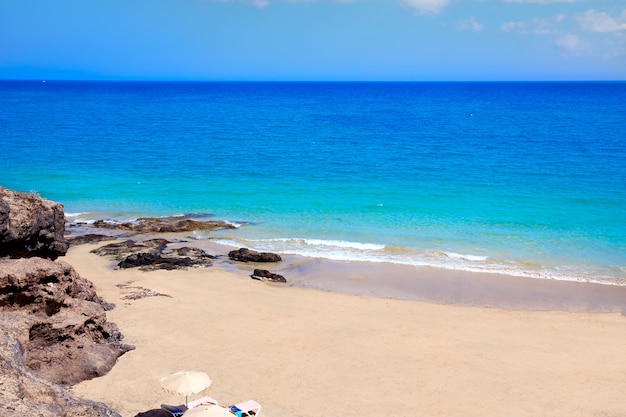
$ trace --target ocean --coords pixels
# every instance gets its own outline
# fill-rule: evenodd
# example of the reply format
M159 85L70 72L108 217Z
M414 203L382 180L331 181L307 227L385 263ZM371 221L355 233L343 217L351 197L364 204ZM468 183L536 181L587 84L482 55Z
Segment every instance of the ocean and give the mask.
M0 186L38 194L64 204L68 221L120 220L191 213L232 222L237 229L195 234L197 239L211 239L230 246L343 261L390 263L509 274L526 277L626 285L626 82L460 82L456 83L170 82L0 81Z

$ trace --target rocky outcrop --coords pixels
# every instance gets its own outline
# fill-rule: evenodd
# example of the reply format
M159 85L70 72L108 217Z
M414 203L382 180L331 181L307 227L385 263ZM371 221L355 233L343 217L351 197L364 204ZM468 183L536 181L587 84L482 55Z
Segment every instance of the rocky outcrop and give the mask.
M199 230L234 229L234 225L225 221L207 220L208 221L194 219L187 216L172 216L174 217L154 218L141 218L131 222L122 222L99 220L93 223L90 227L109 229L113 229L137 233L164 233L187 232Z
M75 246L84 244L97 243L108 240L113 240L116 238L111 236L103 234L86 234L82 235L72 235L66 237L70 246Z
M176 249L168 249L167 246L170 242L164 239L152 239L140 242L129 240L108 244L94 250L92 252L102 256L109 256L119 261L117 265L121 268L130 268L137 267L142 270L148 271L152 270L163 269L169 270L200 266L212 266L212 261L215 257L198 248L184 247Z
M21 416L54 417L62 416L99 417L122 417L104 404L75 397L67 390L46 380L29 370L24 364L23 352L20 344L15 338L10 336L4 328L0 325L0 415L4 417Z
M254 279L265 281L276 282L281 283L285 283L287 282L285 277L279 274L273 273L267 270L258 269L254 269L253 274L250 276Z
M145 252L151 252L160 253L165 249L169 241L165 239L153 239L142 241L137 241L129 239L124 241L111 243L92 250L91 252L101 256L111 257L120 262L130 255Z
M283 260L278 254L266 252L258 252L245 248L241 248L237 250L230 251L228 255L231 260L243 262L258 262L262 263L273 262L279 262Z
M111 307L98 298L91 282L79 276L70 265L55 258L66 253L68 244L64 237L64 217L62 205L42 199L34 194L21 193L0 188L0 416L39 416L121 417L105 405L74 397L67 389L70 385L105 374L112 368L118 357L133 347L121 343L122 335L114 324L107 321L105 309Z
M65 219L62 205L41 198L34 194L17 192L0 187L0 257L7 256L14 258L36 256L53 259L66 253L68 249L68 243L64 237L65 227Z
M24 365L31 371L51 382L62 385L70 385L105 374L113 367L118 357L133 348L121 342L122 336L116 325L107 321L105 310L91 283L79 276L69 264L59 260L53 261L40 258L0 260L0 310L2 314L0 325L10 335L21 343Z

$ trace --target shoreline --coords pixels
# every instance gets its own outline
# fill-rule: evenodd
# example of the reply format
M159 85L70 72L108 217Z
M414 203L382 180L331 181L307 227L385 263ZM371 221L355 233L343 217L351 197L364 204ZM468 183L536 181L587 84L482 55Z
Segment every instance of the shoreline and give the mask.
M306 259L322 259L334 264L349 263L371 265L377 270L382 266L404 267L409 273L415 268L421 272L430 270L441 271L445 274L461 274L467 276L479 275L500 276L596 284L626 287L626 274L618 265L604 264L598 265L579 263L580 258L572 259L566 264L543 263L535 259L517 258L511 255L507 258L499 258L493 254L487 255L479 250L468 250L458 253L454 250L438 248L428 250L415 247L395 246L387 242L369 243L377 239L346 240L339 238L310 238L292 237L288 232L274 235L272 231L266 231L268 235L256 229L256 224L243 221L236 222L215 218L212 214L193 213L189 214L152 218L175 218L205 220L210 219L223 222L234 227L205 231L194 231L192 235L180 235L182 239L204 242L198 244L208 247L235 249L245 247L261 252L271 252ZM80 234L90 230L98 234L100 229L90 226L91 220L80 218L83 213L74 213L71 215L81 222L72 226L72 230ZM137 218L120 219L113 216L107 222L115 223L136 222ZM102 213L98 214L89 212L87 218L100 218Z
M158 237L170 240L169 247L174 248L186 246L199 248L216 257L214 267L249 276L256 267L286 276L288 285L348 294L417 301L449 305L498 308L512 310L550 310L576 312L616 312L626 314L626 285L603 282L567 280L519 276L502 273L469 271L428 266L405 265L392 263L361 261L343 261L279 253L284 261L278 263L260 264L246 264L229 260L227 254L238 247L220 243L221 238L198 238L185 232L136 234L130 235L114 230L105 230L112 239L133 239L144 240ZM70 234L77 235L92 233L103 233L102 229L81 226L71 228Z
M284 262L264 265L250 265L229 261L225 254L235 248L204 240L191 240L178 234L177 238L184 241L169 246L193 246L201 248L212 254L225 255L215 261L215 265L230 272L250 274L254 268L260 267L285 276L289 285L340 293L451 305L497 308L509 310L553 310L575 312L616 312L626 314L626 286L596 283L525 277L485 272L475 272L424 266L405 265L359 261L337 261L320 258L309 258L297 255L281 255Z
M215 383L207 390L189 398L211 395L225 405L252 399L262 404L265 417L296 415L303 417L352 415L369 416L391 415L468 416L561 416L620 415L626 412L623 347L626 343L626 315L617 311L606 313L524 310L428 302L350 293L351 288L310 288L310 276L323 276L328 283L338 283L322 272L327 265L307 265L286 259L288 286L251 280L245 268L219 261L212 268L166 271L113 270L110 260L88 252L101 244L73 246L64 258L84 277L93 281L99 296L117 306L107 314L136 349L121 357L108 375L73 386L75 394L106 403L125 417L159 407L160 403L179 404L183 399L164 392L157 383L160 377L185 368L206 371ZM364 283L356 278L362 271L352 265L342 265L334 272L345 277L343 283ZM125 301L130 287L143 287L165 295ZM439 270L422 279L423 283L441 274ZM553 282L545 284L555 288L569 283ZM536 288L529 288L528 295L533 295ZM279 274L280 268L268 267ZM621 288L597 285L615 290Z

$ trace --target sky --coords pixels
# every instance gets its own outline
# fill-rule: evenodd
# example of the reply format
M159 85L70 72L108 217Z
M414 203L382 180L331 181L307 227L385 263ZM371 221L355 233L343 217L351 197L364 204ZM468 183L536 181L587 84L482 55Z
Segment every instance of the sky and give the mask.
M154 80L277 81L441 81L626 80L626 1L622 0L0 0L0 79Z

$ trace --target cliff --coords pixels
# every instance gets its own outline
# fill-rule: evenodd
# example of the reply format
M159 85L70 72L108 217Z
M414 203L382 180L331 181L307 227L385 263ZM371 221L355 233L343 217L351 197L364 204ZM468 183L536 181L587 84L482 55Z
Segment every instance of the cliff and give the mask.
M64 237L64 217L62 205L45 200L35 195L0 188L0 416L46 416L119 417L117 413L105 405L74 397L68 390L73 384L106 374L114 365L118 357L133 348L122 343L122 336L116 325L107 321L105 309L110 307L98 297L91 282L83 278L68 264L55 258L67 252L68 244Z

